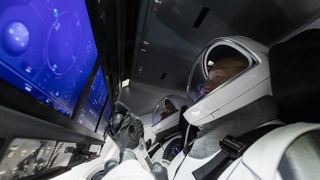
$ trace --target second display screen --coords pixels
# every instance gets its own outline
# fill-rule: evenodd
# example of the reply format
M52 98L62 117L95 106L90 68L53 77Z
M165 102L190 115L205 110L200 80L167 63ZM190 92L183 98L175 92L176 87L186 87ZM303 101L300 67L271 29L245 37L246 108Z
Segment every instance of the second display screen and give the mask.
M95 131L99 118L100 115L103 109L103 107L106 102L108 95L106 84L104 78L103 72L101 67L99 67L99 68L90 87L90 89L85 101L84 105L82 107L80 115L77 121L80 124L84 126L93 131Z

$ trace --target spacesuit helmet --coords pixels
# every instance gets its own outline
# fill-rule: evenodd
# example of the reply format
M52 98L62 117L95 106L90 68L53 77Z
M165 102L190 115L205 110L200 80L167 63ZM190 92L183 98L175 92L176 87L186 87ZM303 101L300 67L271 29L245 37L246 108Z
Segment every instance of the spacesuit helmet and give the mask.
M271 86L268 60L267 55L268 49L263 45L248 38L239 36L219 38L210 43L200 55L193 66L188 80L187 93L188 97L195 102L183 115L189 123L193 125L198 126L208 123L240 108L266 95L271 95Z
M192 103L193 102L188 99L178 95L168 95L161 99L157 104L152 115L152 127L155 134L170 128L178 124L179 122L181 111L183 107L189 107Z

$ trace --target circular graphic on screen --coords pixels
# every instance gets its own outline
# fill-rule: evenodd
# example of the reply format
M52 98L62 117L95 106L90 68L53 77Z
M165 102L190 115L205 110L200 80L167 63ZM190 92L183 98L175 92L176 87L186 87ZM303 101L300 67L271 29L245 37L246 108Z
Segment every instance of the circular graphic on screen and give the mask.
M81 23L78 17L75 13L64 12L60 14L60 15L52 25L49 31L45 53L45 58L49 67L52 71L54 73L59 76L63 75L72 69L73 65L75 64L80 53L82 42L81 33L82 35Z
M2 33L2 45L6 53L12 56L16 56L20 55L24 52L25 52L28 47L30 39L30 34L28 28L21 22L17 21L13 21L13 22L8 23L5 27Z

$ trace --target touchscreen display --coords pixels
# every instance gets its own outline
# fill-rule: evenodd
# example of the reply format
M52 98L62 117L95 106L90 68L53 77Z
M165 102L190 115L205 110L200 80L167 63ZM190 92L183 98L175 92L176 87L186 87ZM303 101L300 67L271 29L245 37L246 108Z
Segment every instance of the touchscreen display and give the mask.
M0 78L43 103L60 112L68 117L72 116L74 108L91 72L97 58L97 50L86 7L85 0L1 0L0 7Z

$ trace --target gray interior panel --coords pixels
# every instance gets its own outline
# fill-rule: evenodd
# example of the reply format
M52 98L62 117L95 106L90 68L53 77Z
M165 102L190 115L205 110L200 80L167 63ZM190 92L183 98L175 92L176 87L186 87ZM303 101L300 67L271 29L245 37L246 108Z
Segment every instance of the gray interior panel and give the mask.
M299 0L246 0L222 1L204 0L200 1L196 0L168 0L154 1L149 0L148 6L141 8L147 11L139 23L139 27L143 26L136 43L132 75L132 79L141 82L171 89L186 90L187 77L190 72L192 63L196 60L200 53L213 39L224 36L240 35L248 37L266 45L270 46L278 42L299 29L309 24L319 17L320 7L320 1L314 0L307 0L303 1Z

